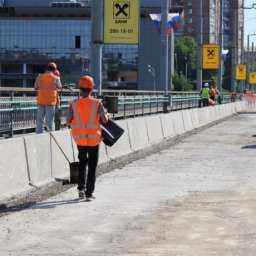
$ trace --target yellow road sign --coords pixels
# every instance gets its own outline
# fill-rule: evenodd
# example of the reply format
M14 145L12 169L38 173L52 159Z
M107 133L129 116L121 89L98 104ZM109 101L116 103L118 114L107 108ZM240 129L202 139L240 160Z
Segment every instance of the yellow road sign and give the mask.
M139 38L139 19L140 15L139 0L104 0L104 44L138 44Z
M244 64L240 64L236 66L236 80L246 80L246 65Z
M249 75L249 83L252 84L256 84L256 72L251 72Z
M206 44L204 45L203 46L203 69L218 69L219 67L219 45L215 44Z

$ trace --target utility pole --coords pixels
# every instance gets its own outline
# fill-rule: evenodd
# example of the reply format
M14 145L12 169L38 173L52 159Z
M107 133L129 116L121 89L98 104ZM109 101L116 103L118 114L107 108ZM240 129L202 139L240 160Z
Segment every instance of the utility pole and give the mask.
M201 91L202 87L202 54L203 36L203 0L199 0L199 8L198 21L198 25L199 31L197 35L198 55L197 58L197 91Z
M233 33L232 44L232 52L231 71L231 91L234 92L235 92L237 88L236 77L235 79L236 71L236 67L238 63L238 53L239 35L239 14L239 10L238 3L233 2L232 5L233 14L232 18L233 28L232 35Z
M165 87L165 94L168 95L169 87L169 67L168 63L169 56L168 37L168 25L169 5L169 0L162 0L161 13L162 13L161 17L161 40L160 45L161 49L160 60L160 68L161 66L160 75L161 87Z
M249 89L249 75L250 63L249 65L250 61L250 55L249 57L250 53L250 35L247 35L247 50L246 65L246 74L247 72L246 78L247 76L246 83L246 89Z
M94 78L98 91L98 96L102 97L102 60L103 38L103 19L104 15L103 6L103 0L92 0L91 3L91 9L92 31L92 35L91 33L92 41L91 63L91 72Z
M218 78L218 88L221 94L222 92L222 61L222 57L223 41L223 0L220 0L220 23L219 40L219 61Z

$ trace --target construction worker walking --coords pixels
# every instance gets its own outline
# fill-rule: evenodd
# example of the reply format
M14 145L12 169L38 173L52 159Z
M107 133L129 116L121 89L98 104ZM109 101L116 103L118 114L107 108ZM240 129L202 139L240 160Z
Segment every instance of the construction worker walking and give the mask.
M94 198L93 194L95 186L96 176L96 170L98 162L99 152L99 146L102 141L100 123L108 123L108 114L99 100L92 97L93 88L95 86L93 78L89 76L84 76L80 78L79 85L81 98L77 100L72 101L69 110L67 122L72 131L72 135L77 145L79 154L78 153L79 165L78 190L79 198L81 199L85 198L89 201ZM85 185L85 175L88 166L86 182L86 188Z
M55 111L55 107L58 102L58 91L62 89L62 84L61 86L60 78L53 74L57 68L56 63L49 63L46 70L44 74L39 74L35 82L35 90L37 90L37 102L38 106L36 126L36 133L43 133L44 120L46 117L46 124L49 131L53 131L53 123Z

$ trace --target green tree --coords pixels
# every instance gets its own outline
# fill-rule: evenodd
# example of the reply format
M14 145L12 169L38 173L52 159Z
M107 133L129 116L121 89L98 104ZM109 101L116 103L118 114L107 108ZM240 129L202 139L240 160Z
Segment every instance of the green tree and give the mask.
M182 37L179 37L175 38L175 67L176 73L182 75L180 74L186 75L187 73L187 79L191 81L192 81L196 80L196 76L197 56L197 45L194 39L190 37L186 36Z

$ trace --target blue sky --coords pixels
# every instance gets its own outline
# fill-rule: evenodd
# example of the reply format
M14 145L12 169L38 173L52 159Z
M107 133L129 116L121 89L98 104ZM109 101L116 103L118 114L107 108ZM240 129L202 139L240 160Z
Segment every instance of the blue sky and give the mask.
M245 37L247 38L248 33L249 34L256 33L256 9L253 9L249 10L245 10ZM245 0L245 6L247 6L251 7L254 2L256 5L256 0ZM250 39L256 42L256 36L254 36Z

